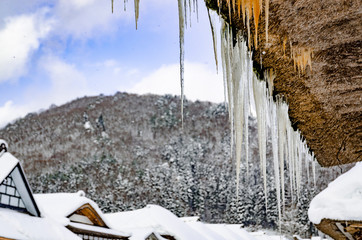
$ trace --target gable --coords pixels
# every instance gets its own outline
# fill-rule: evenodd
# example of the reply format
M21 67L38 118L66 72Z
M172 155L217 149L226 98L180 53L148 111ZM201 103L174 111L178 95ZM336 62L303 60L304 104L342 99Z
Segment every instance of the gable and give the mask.
M5 178L0 186L0 206L26 212L26 209L23 200L22 200L13 180L13 179L10 175L6 178Z
M13 209L19 211L26 212L34 216L40 217L40 212L34 199L32 192L26 179L25 175L21 166L18 160L14 156L7 152L2 154L0 158L0 207Z
M77 210L68 216L68 217L72 222L76 222L91 225L108 228L108 227L105 223L101 217L97 212L91 205L87 203L78 208Z

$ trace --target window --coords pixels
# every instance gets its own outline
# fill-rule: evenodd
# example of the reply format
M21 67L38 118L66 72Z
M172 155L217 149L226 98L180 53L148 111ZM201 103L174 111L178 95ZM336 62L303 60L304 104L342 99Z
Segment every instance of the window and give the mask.
M0 188L0 206L11 208L16 210L25 211L26 211L25 205L24 204L17 190L14 182L11 176L9 176L1 183Z

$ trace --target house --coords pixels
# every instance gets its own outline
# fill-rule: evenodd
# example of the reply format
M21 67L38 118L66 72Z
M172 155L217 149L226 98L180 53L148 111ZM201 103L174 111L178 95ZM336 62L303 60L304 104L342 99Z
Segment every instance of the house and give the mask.
M75 239L79 240L80 239L63 225L43 215L40 210L33 196L33 194L20 163L14 156L7 151L7 145L4 140L0 140L0 144L1 148L0 153L0 239L67 239L71 240Z
M350 240L357 239L362 239L362 183L361 179L362 173L362 162L360 162L347 172L343 174L329 184L327 188L321 192L311 201L308 213L309 219L315 224L318 229L331 237L335 239L346 239Z
M129 234L109 228L107 220L104 219L103 214L95 202L85 197L83 190L75 193L37 194L33 194L20 163L13 155L8 152L7 145L4 140L0 140L0 235L0 240L9 239L42 239L46 240L51 239L65 239L69 240L92 239L129 239Z
M110 224L96 203L90 199L86 197L84 191L79 191L76 193L62 193L40 194L35 194L34 197L41 207L45 214L60 222L64 222L67 229L68 229L83 239L129 239L130 234L110 228Z

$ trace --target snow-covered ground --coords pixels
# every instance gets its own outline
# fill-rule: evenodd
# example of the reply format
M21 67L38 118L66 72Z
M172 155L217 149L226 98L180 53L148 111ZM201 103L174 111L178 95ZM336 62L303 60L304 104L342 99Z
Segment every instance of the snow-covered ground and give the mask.
M308 213L310 221L315 224L319 224L323 218L337 220L349 220L362 221L362 163L357 163L354 167L330 183L326 189L321 192L311 201Z

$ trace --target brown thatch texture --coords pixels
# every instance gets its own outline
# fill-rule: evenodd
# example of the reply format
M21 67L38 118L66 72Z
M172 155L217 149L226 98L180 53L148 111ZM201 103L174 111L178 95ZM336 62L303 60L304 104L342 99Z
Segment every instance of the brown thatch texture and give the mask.
M259 22L258 49L252 47L255 69L261 72L266 69L271 68L275 70L277 76L274 82L274 94L282 94L290 105L289 114L294 127L300 129L308 144L322 166L331 166L355 162L362 160L362 72L361 46L362 26L361 1L357 0L327 0L323 1L301 0L270 0L269 17L269 39L267 44L265 40L265 23L264 10ZM305 72L294 70L293 51L302 53L303 49L313 50L311 68L308 63L303 63L306 67ZM235 11L231 21L234 29L243 31L247 34L242 20ZM228 22L229 11L225 3L221 9L221 13ZM204 0L210 8L217 9L217 0ZM254 28L251 23L251 31L254 32Z
M328 219L323 219L320 224L316 225L317 228L324 233L337 240L347 240L348 238L337 226L338 223L341 226L343 231L347 233L347 235L353 238L353 239L360 240L362 239L362 222L360 221L339 221Z

